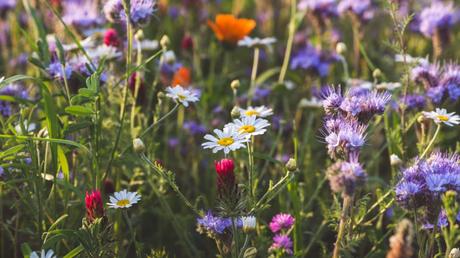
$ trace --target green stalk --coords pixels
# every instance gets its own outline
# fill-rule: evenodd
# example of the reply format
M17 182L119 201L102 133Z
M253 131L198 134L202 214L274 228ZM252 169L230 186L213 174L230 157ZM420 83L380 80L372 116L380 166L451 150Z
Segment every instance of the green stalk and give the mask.
M438 123L437 128L431 140L426 148L422 154L421 153L420 159L422 159L427 153L431 148L434 143L436 139L438 134L439 134L441 128L441 124L439 124Z
M257 76L258 65L259 61L260 51L259 47L255 47L254 50L254 55L252 69L251 76L251 80L248 97L248 106L250 106L255 89L256 80Z
M131 135L134 139L135 135L134 134L135 119L136 111L135 113L137 98L138 98L139 90L141 82L140 76L136 76L134 93L132 105L131 110L130 125L131 131ZM137 59L136 66L140 66L142 63L142 51L140 41L136 39L137 45Z
M332 258L339 258L340 256L340 248L343 236L345 235L345 227L348 216L348 210L350 209L352 202L352 197L350 196L345 196L343 202L343 206L342 210L341 215L338 232L337 239L335 243L334 249L333 253Z
M284 82L289 63L293 44L296 27L295 17L297 6L297 1L295 0L291 0L291 10L289 26L289 32L286 50L285 51L284 58L281 70L278 81L278 83L282 83Z

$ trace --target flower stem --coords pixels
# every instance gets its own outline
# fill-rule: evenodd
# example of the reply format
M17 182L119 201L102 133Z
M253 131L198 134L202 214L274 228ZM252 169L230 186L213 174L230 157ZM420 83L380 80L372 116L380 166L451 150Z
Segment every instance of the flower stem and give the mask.
M257 47L255 47L254 50L253 67L252 65L251 80L250 87L248 97L248 106L250 106L255 89L256 80L258 67L260 53L260 49Z
M428 145L424 151L421 155L419 159L422 159L427 153L431 148L434 143L436 139L438 134L439 134L441 128L441 124L439 124L438 123L437 128L431 140Z
M340 252L340 248L341 242L345 232L345 227L347 218L347 214L352 202L352 197L350 196L346 196L343 201L343 206L340 221L338 233L333 253L333 258L339 258Z
M288 67L294 39L294 36L296 28L296 24L295 17L297 6L296 0L291 0L291 10L289 28L289 32L286 50L285 51L284 58L281 70L278 81L278 83L282 83L284 81Z

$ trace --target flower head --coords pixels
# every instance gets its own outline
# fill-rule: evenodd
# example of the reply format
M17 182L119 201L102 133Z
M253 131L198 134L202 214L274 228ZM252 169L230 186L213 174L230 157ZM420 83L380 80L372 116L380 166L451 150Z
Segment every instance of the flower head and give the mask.
M251 19L241 19L229 14L220 14L216 16L215 22L213 22L208 20L208 24L214 32L217 39L222 42L232 45L236 45L239 41L245 38L256 26L256 22Z
M188 107L190 101L191 102L197 102L199 99L195 92L191 91L192 90L185 89L181 86L179 85L175 85L177 86L169 87L166 90L167 94L165 95L177 101L186 107Z
M292 249L293 245L293 243L289 236L288 235L278 234L273 237L273 242L269 250L273 252L274 250L275 252L278 251L283 252L287 254L292 255L293 253Z
M93 222L96 218L102 218L104 215L104 210L100 191L99 190L95 190L90 193L86 192L85 200L86 210L86 218L89 222Z
M434 1L431 6L424 8L420 14L420 25L419 30L427 37L431 37L435 34L436 30L447 29L453 25L458 21L458 17L454 8L452 2L444 3L440 1Z
M317 74L321 77L326 77L329 73L329 69L331 64L339 60L337 55L323 51L309 44L307 44L304 48L300 49L292 58L290 65L291 69L301 69L311 71Z
M232 225L232 220L228 218L223 218L218 216L214 216L211 211L209 211L202 217L197 219L198 226L211 233L218 234L223 234L226 229L231 227Z
M156 0L130 0L130 15L129 19L133 26L138 27L148 23L153 14L156 9ZM110 0L105 3L103 10L108 21L115 22L126 22L126 14L123 5L122 0Z
M121 208L128 208L135 204L140 200L141 196L136 192L129 192L125 189L119 192L115 192L113 196L110 196L110 201L108 204L110 208L116 208L114 209Z
M63 14L62 18L67 24L71 24L79 28L83 29L87 29L93 26L99 25L103 23L104 21L100 15L98 6L97 1L87 0L69 0L65 1L62 1L63 9Z
M284 213L279 213L272 218L272 220L269 225L270 230L274 233L276 233L282 230L288 230L293 226L295 222L295 218L292 215Z
M346 12L350 12L358 17L363 21L367 21L372 19L375 11L373 6L371 0L362 0L358 1L354 0L341 0L339 4L338 5L338 10L341 15L348 13Z
M119 47L121 43L119 38L118 33L115 29L111 28L109 29L108 29L104 32L104 36L103 40L104 44L108 46Z
M264 106L261 106L255 107L250 106L245 109L240 108L240 112L242 116L252 116L264 118L269 116L273 115L273 110Z
M48 251L43 250L39 251L35 251L31 253L29 257L32 258L57 258L57 256L55 255L53 250L49 249Z
M359 163L355 161L350 162L346 162L338 161L329 168L327 172L327 176L329 180L331 188L334 192L340 193L344 196L352 196L357 188L362 186L365 182L367 178L367 174Z
M252 216L244 216L246 217L241 217L243 231L247 232L251 231L255 229L257 225L257 222L256 217Z
M249 47L247 48L260 47L267 47L276 42L276 38L272 37L263 38L261 39L256 37L256 38L247 37L247 36L242 39L243 40L238 41L238 46Z
M338 15L337 5L337 1L335 0L301 0L298 5L299 10L306 10L310 11L316 15L320 17L333 17Z
M449 126L459 125L460 121L460 116L455 114L455 112L448 113L446 109L442 109L436 108L436 110L435 111L427 112L423 112L423 115L427 118L431 119L437 124L443 123Z
M209 134L205 135L203 139L209 140L201 145L205 149L212 149L213 153L215 153L221 150L226 154L230 152L244 147L244 143L248 142L249 140L247 137L241 134L233 127L227 127L222 130L216 129L213 131L216 136Z
M220 194L222 195L226 195L231 194L234 192L236 186L235 182L236 183L234 171L235 166L234 165L234 161L230 159L223 159L215 162L215 168L217 175L217 188Z
M270 126L270 125L267 120L260 118L255 117L257 116L244 116L240 119L236 119L231 123L225 125L225 127L233 127L241 134L250 137L250 136L261 135L265 133L266 131L266 127Z

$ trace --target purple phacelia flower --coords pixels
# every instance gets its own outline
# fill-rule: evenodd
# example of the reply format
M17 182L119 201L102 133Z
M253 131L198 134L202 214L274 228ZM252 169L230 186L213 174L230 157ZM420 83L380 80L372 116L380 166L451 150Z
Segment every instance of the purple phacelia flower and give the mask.
M51 63L50 63L47 69L47 71L52 78L57 79L63 80L64 78L64 73L66 79L69 79L72 73L72 69L70 66L66 66L64 67L59 61L55 61Z
M13 83L14 84L9 84L0 89L0 95L4 95L9 96L25 99L26 99L30 98L26 90L23 86L19 84ZM13 111L13 103L9 101L4 100L0 100L0 114L5 117L10 117Z
M342 96L340 88L338 88L328 87L324 92L324 94L322 98L323 100L323 107L327 115L333 115L337 113L343 101L343 96Z
M130 15L129 19L133 26L138 27L147 24L150 20L156 8L156 0L132 0L130 3ZM123 7L122 0L109 0L104 6L104 12L107 19L112 22L126 22L126 15L125 11Z
M455 64L448 64L444 69L444 71L441 78L441 82L440 83L442 87L446 89L449 96L452 101L457 101L458 98L460 98L460 66L459 66Z
M68 0L66 1L62 1L63 10L63 14L62 19L68 24L70 24L82 29L87 29L94 26L101 25L104 21L99 12L97 1L87 0Z
M426 104L426 100L424 96L419 94L410 94L406 96L404 100L404 97L403 100L408 110L417 109L422 109L424 108Z
M192 135L201 135L206 133L207 132L207 128L205 126L194 121L187 121L183 123L183 128L187 131Z
M3 0L1 1L0 2L0 15L3 16L5 15L7 11L14 9L16 5L16 0Z
M425 89L431 88L432 87L436 87L439 83L439 81L441 73L440 69L439 64L435 64L423 63L418 66L414 67L411 71L411 72L410 76L412 80L418 83L422 83L425 87Z
M302 69L312 71L317 74L321 77L326 77L329 73L329 69L331 64L339 60L337 55L325 52L318 49L309 44L297 52L292 58L290 65L291 69Z
M269 251L274 252L279 252L277 251L283 252L287 254L292 255L293 253L292 246L293 248L293 243L289 236L288 235L278 234L273 237L273 242L270 248L269 247Z
M374 16L375 11L373 6L371 0L362 0L358 1L354 0L341 0L339 4L338 5L338 10L341 15L348 13L346 12L350 12L352 13L358 17L363 21L367 21L371 20Z
M447 30L456 23L458 22L458 14L454 7L452 2L444 3L440 1L436 1L431 4L431 6L424 8L420 14L419 21L420 19L419 29L422 34L427 37L431 37L435 34L437 30Z
M360 164L356 161L348 162L339 161L329 167L327 171L327 176L329 180L332 191L342 194L342 197L351 196L354 194L356 189L364 185L367 179L367 175L365 171Z
M326 133L325 140L327 144L328 154L334 159L342 156L347 157L356 156L361 148L365 142L365 134L366 126L360 125L356 122L348 120L335 119L334 121L329 124L326 121L326 128L325 126Z
M327 17L334 17L338 15L337 5L337 1L335 0L301 0L298 5L299 10L307 10L320 17L326 18Z
M270 230L274 233L276 233L282 230L288 230L293 226L295 222L295 218L292 215L284 213L279 213L273 217L269 225Z

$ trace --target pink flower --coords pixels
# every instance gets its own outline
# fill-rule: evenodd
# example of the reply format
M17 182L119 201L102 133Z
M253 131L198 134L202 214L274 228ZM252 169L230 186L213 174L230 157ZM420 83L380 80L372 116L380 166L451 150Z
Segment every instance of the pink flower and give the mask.
M289 230L293 225L295 223L295 219L292 215L283 213L281 213L276 215L275 215L269 225L270 230L274 233L275 233L283 229Z

